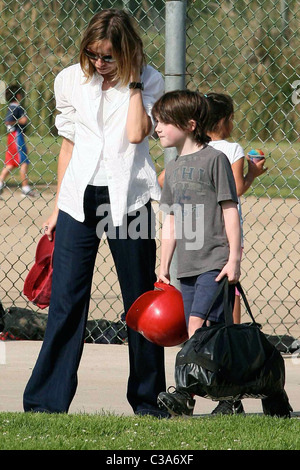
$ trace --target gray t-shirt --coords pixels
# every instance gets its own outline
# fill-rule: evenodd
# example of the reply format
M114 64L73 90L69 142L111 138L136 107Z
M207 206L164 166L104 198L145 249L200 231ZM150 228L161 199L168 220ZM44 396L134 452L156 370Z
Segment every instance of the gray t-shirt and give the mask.
M178 267L177 278L187 277L200 274L211 270L222 269L228 260L229 252L229 247L224 224L221 202L230 200L238 203L234 178L230 164L225 154L207 145L195 153L178 157L167 165L163 189L160 203L162 212L174 213L175 221L177 256Z

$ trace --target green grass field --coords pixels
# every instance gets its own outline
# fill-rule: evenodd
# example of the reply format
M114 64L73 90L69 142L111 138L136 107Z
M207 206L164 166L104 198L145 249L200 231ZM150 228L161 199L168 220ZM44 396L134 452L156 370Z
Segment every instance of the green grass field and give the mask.
M269 142L263 145L259 142L251 142L251 148L262 148L267 157L266 165L268 168L268 173L257 179L248 191L246 195L254 195L258 197L263 196L289 198L289 197L300 198L300 161L299 157L300 149L300 142L292 145L288 141L284 141L277 144L273 142ZM34 185L47 185L56 183L56 175L57 161L60 145L60 138L30 136L27 137L29 156L31 163L29 170L29 178ZM163 150L160 146L158 140L151 139L150 144L151 152L158 174L164 166L164 161ZM15 169L7 183L12 186L18 184L18 171ZM0 143L0 154L3 159L4 156L6 141L6 136L2 136ZM247 152L250 148L249 145L245 142L240 142Z
M190 419L178 418L167 420L160 420L150 417L131 417L117 416L110 414L88 415L69 415L13 413L0 413L0 450L153 450L175 450L183 452L198 450L300 450L300 419L294 418L288 420L257 415L235 416L199 417Z

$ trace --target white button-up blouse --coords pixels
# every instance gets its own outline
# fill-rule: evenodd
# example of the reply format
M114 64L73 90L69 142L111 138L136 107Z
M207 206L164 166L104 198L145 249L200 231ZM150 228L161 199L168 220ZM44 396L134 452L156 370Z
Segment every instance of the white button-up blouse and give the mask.
M101 98L103 76L96 74L88 83L79 64L75 64L61 71L56 77L54 87L57 110L61 113L56 116L55 124L58 130L58 134L68 139L74 143L72 157L64 175L58 199L58 207L69 214L78 221L84 221L84 213L83 202L85 190L94 173L105 143L104 165L107 177L113 223L116 227L121 225L125 214L135 210L147 203L150 199L159 200L161 193L153 163L150 156L148 138L139 144L133 144L128 141L126 130L126 120L129 103L129 89L120 89L118 100L113 102L103 128L99 127L97 115ZM151 112L154 102L164 93L164 82L160 73L147 64L143 71L141 79L144 83L143 102L147 113L152 119Z

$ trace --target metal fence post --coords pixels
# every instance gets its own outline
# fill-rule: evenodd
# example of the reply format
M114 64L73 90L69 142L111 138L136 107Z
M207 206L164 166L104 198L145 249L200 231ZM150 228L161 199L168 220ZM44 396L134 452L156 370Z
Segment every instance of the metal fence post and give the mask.
M166 16L165 39L165 79L166 91L185 88L186 52L186 0L182 1L176 0L178 1L166 1Z
M166 92L178 89L185 89L186 55L186 11L187 9L186 0L179 1L166 1L166 15L165 38L165 88ZM170 269L171 282L174 286L179 287L179 283L176 278L177 266L177 262L176 251L175 251ZM170 161L176 157L176 148L167 148L164 152L164 160L165 166Z

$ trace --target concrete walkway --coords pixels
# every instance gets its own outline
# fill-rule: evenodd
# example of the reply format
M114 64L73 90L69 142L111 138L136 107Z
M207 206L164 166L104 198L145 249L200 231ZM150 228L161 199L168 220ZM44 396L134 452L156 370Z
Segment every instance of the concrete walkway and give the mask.
M132 411L126 399L126 392L128 372L128 349L126 345L115 345L85 344L83 355L79 370L79 383L76 395L71 405L70 413L86 413L91 414L105 412L111 412L118 415L133 415ZM38 341L0 341L0 412L23 412L22 399L23 391L35 362L42 343ZM286 375L286 390L293 410L292 417L300 417L300 359L291 355L285 355ZM167 386L174 385L174 368L175 358L179 348L165 348L167 382ZM198 397L196 401L195 415L209 415L217 403L210 400ZM246 414L251 413L262 413L261 401L257 399L244 399L243 403Z

